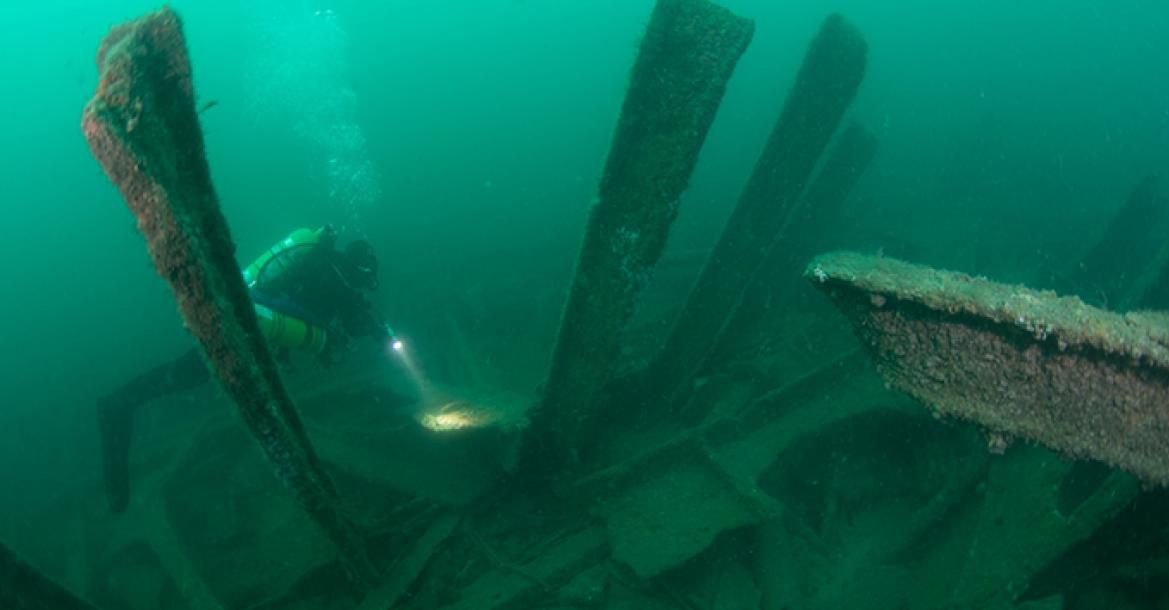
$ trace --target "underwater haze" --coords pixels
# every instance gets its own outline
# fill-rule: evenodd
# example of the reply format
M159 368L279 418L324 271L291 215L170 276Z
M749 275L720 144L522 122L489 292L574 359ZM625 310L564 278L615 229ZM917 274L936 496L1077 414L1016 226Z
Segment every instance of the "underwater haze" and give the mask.
M471 376L533 398L545 379L580 248L644 30L654 8L653 0L179 0L169 4L184 20L211 174L243 266L297 227L335 226L344 240L367 239L378 252L381 277L374 304L409 341L437 380L451 385ZM754 37L734 71L684 196L662 260L672 271L650 283L635 321L663 334L739 199L814 36L827 14L841 13L868 41L868 70L845 119L864 125L880 144L833 226L820 228L826 249L856 250L1041 288L1065 288L1058 278L1094 247L1142 179L1169 171L1169 4L1147 0L1116 1L902 0L720 0L716 3L755 22ZM160 7L140 0L6 2L0 36L7 95L0 96L1 190L8 237L0 241L3 280L0 439L0 539L74 589L87 579L67 554L96 555L79 520L49 530L42 515L105 511L96 400L113 387L194 347L167 286L155 272L133 216L90 152L79 128L82 110L97 88L96 50L110 27ZM135 443L182 437L208 403L226 410L223 394L206 388L143 411ZM1125 599L1131 608L1165 608L1169 592L1152 585ZM827 299L808 297L798 307L843 329ZM1169 521L1161 520L1149 535L1169 542ZM1087 290L1080 297L1108 306Z

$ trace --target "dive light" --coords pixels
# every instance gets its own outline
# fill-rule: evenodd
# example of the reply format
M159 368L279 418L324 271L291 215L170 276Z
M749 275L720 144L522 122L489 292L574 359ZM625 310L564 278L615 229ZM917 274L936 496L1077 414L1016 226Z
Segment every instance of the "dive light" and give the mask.
M383 326L388 339L386 344L394 351L401 352L404 348L404 343L396 334L388 323Z

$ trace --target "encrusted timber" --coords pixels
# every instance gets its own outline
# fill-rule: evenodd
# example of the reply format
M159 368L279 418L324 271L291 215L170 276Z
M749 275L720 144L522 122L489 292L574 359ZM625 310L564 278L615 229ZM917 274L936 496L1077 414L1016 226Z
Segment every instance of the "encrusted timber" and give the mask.
M83 114L82 129L93 153L136 217L159 275L169 282L188 330L196 337L214 374L239 407L242 418L274 467L276 474L339 548L343 562L358 579L372 581L373 571L356 527L343 512L337 494L314 451L257 324L251 300L239 274L230 233L218 205L204 151L203 138L196 109L192 74L180 20L174 12L165 9L115 27L104 39L98 53L99 87Z
M682 194L687 185L735 65L753 35L753 24L706 0L659 0L656 4L639 51L599 189L597 202L591 211L554 352L544 395L533 414L524 464L554 467L579 450L593 423L597 394L610 378L619 355L621 333L633 313L635 303L662 252Z
M862 81L867 65L867 44L860 33L838 14L828 16L810 45L782 111L731 216L691 292L685 306L649 374L650 389L662 397L665 407L674 407L690 390L692 379L708 361L744 295L782 231L784 225Z
M37 570L30 564L4 545L0 543L0 607L8 609L49 610L97 610L93 606L72 593Z
M1071 456L1095 459L1132 473L1150 484L1169 484L1169 315L1158 313L1117 314L1086 305L1077 298L1001 284L960 273L940 271L887 258L842 252L820 255L807 267L806 276L827 293L850 319L886 381L936 409L938 413L973 421L995 432L1029 439Z

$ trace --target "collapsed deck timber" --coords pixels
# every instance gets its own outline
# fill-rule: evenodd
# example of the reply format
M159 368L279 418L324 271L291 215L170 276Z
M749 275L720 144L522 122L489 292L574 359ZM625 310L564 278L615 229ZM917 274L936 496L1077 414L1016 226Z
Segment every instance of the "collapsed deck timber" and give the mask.
M997 434L1025 438L1073 456L1095 459L1132 473L1148 483L1169 484L1169 314L1154 312L1115 313L1088 306L1079 299L1003 284L961 273L942 271L885 258L838 251L815 258L804 275L826 292L848 317L888 383L936 409L938 413L973 421Z

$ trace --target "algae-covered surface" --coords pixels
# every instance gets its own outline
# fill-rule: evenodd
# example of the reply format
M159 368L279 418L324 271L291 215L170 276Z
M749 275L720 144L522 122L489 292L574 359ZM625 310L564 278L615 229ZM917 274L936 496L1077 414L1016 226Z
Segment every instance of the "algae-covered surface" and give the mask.
M235 247L217 201L205 155L186 43L179 17L168 8L113 28L98 51L100 79L96 94L85 110L81 126L92 152L133 212L159 275L169 283L187 328L198 341L210 368L237 405L241 414L280 478L316 522L338 546L343 559L357 579L372 579L374 570L353 523L346 516L328 474L323 469L281 379L274 360L262 334L234 257Z
M737 62L752 38L753 23L707 0L663 0L657 3L642 39L595 202L592 207L541 403L532 416L538 433L529 463L552 467L577 461L582 447L594 432L598 394L613 373L620 350L620 338L663 250L703 144Z
M960 273L932 269L885 258L848 253L832 253L815 258L804 273L807 279L833 297L853 323L887 381L944 413L975 421L1000 434L1021 436L1075 456L1102 460L1156 484L1169 483L1169 367L1164 314L1117 314L1086 305L1080 299L998 283Z
M790 215L797 210L800 196L862 82L867 68L867 44L862 34L839 14L830 14L823 22L809 45L793 85L764 148L728 220L651 371L653 383L667 387L660 399L667 403L678 401L726 331L726 322L735 312L753 278L759 274L772 248L784 248L779 236Z
M1062 351L1071 348L1091 349L1158 368L1169 368L1169 316L1165 312L1145 311L1122 314L1087 305L1077 296L1061 296L1052 291L1044 291L996 282L984 277L920 266L889 258L845 252L817 256L806 268L805 277L829 291L839 282L869 293L875 307L890 299L922 305L932 310L955 316L967 315L1001 325L1013 327L1033 336L1037 343L1053 345Z

